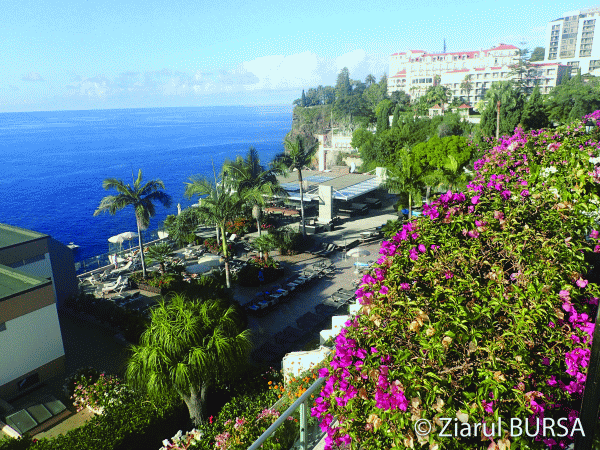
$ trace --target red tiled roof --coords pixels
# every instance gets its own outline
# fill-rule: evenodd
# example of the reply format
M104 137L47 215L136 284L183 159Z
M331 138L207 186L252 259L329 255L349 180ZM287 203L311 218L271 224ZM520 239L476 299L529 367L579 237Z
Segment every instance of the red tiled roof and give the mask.
M496 66L498 67L490 67L491 70L499 70L503 68L500 66Z
M406 77L406 70L402 70L395 75L389 78L395 78Z
M458 56L466 55L470 58L474 57L476 54L481 53L478 51L462 51L458 52L441 53L435 54L427 54L423 56L431 56L433 57L451 55L460 55Z
M563 65L557 62L549 62L547 63L531 63L532 66L537 66L535 67L542 66L556 66Z
M429 109L443 109L437 104L432 107Z
M416 53L427 53L423 50L411 50L411 52Z
M455 69L457 70L453 70L444 72L445 73L456 73L465 72L469 72L469 69Z
M474 70L479 71L483 71L486 69L484 68L476 68Z
M462 105L457 108L462 109L469 109L472 107L464 103Z
M500 43L498 46L490 49L488 50L504 50L513 49L518 50L518 47L511 45Z

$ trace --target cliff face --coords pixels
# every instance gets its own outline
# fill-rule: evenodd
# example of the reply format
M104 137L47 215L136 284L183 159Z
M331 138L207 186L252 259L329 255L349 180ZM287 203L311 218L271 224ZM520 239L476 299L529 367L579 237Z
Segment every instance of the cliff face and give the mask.
M317 134L326 134L330 129L330 124L332 105L318 105L320 106L302 107L296 106L293 111L292 129L285 137L289 139L295 139L297 135L301 135L310 141L316 139L313 137Z

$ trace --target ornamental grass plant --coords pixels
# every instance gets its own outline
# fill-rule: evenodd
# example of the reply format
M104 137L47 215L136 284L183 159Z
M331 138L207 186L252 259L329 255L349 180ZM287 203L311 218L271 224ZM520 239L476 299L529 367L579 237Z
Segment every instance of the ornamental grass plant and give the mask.
M539 130L525 134L517 127L513 136L501 140L474 164L475 176L465 192L448 192L424 209L424 216L405 224L382 244L376 266L364 276L356 295L363 307L338 336L330 365L319 373L328 378L312 412L327 435L326 448L343 447L358 449L422 448L431 449L527 449L566 448L581 429L579 417L599 293L597 274L590 269L599 265L600 246L597 217L599 194L598 141L585 133L584 120L549 131ZM560 420L565 429L554 426L554 437L535 425L545 419ZM522 434L508 432L511 418L521 419ZM450 420L452 425L443 434L439 435Z

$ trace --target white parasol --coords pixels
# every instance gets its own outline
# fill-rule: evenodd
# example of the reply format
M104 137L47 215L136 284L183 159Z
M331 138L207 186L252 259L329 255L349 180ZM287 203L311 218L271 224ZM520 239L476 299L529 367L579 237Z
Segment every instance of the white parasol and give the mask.
M355 267L356 265L355 273L359 272L358 262L358 258L362 256L368 256L371 254L368 250L360 248L361 247L357 247L347 252L348 256L356 256L356 260Z

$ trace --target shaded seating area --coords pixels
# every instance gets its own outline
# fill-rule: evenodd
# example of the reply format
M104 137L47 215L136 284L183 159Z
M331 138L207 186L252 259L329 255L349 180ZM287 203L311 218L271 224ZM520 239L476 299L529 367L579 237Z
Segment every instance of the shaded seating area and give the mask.
M343 288L341 288L333 294L330 297L334 302L344 304L348 303L355 298L355 290L351 290Z
M307 252L316 256L328 257L336 251L337 251L338 247L336 244L330 243L321 242Z

